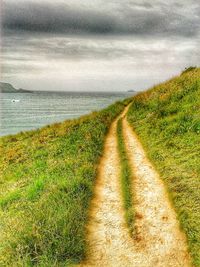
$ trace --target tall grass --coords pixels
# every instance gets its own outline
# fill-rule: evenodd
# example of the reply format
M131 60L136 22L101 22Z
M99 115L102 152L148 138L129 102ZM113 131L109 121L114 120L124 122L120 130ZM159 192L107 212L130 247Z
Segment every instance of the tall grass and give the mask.
M178 215L181 227L186 234L189 246L189 249L193 259L194 266L200 266L200 69L195 68L185 72L180 76L164 83L134 97L132 105L128 113L128 119L140 138L146 150L151 161L159 172L167 187L172 201Z
M125 214L125 219L131 235L132 237L134 233L134 221L135 213L133 205L133 184L132 182L133 176L127 154L124 139L122 125L122 119L119 119L117 125L118 148L120 158L121 172L121 176L120 174L121 180L121 186L123 202Z
M77 120L67 121L45 127L39 130L26 132L11 136L1 138L0 171L0 181L1 185L0 194L0 266L66 266L73 262L79 262L84 256L86 247L85 238L85 226L87 222L88 209L93 192L94 183L97 171L97 167L98 161L102 153L105 136L112 121L124 108L129 101L119 102L103 110L81 118Z

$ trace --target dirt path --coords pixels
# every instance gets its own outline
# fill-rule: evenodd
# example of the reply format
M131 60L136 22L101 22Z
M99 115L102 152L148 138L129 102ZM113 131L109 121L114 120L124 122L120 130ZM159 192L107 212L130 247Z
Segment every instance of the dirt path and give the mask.
M134 205L136 210L136 221L135 223L136 227L138 244L137 245L147 260L146 266L181 267L186 266L190 266L185 237L179 228L175 213L171 206L163 183L151 164L148 160L142 147L136 136L132 130L126 119L123 119L123 125L124 137L126 141L126 147L131 164L135 175L134 186L135 201Z
M108 267L162 267L183 267L190 266L186 249L185 241L184 237L179 230L174 213L171 208L166 196L163 186L152 167L146 158L143 149L132 132L130 127L124 118L123 123L127 147L131 162L135 169L135 173L137 177L134 182L135 189L137 217L136 222L138 234L136 240L131 239L124 220L124 214L121 197L120 182L120 163L117 148L117 141L116 132L117 120L113 123L111 127L105 143L104 155L100 162L99 173L95 190L95 196L91 204L92 209L88 229L88 252L86 256L86 261L79 265L83 267L95 266ZM127 110L127 108L122 115L123 117Z

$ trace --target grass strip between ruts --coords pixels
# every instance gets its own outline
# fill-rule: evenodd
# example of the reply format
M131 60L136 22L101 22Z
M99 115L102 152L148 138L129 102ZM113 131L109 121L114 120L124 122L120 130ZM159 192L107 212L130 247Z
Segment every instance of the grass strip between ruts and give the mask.
M119 119L117 125L117 130L118 148L120 159L121 171L120 175L121 183L122 199L123 197L123 204L125 212L125 217L126 223L129 229L131 236L133 236L134 232L134 220L135 214L133 200L133 186L132 182L133 178L133 174L131 168L128 158L127 154L124 140L123 133L122 119Z

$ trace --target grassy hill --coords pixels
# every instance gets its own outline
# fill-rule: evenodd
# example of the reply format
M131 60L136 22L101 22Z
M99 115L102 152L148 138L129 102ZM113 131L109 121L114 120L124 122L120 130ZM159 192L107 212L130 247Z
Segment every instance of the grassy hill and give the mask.
M133 103L128 114L128 119L139 137L144 146L151 161L159 172L165 183L174 206L177 212L181 227L186 234L191 255L195 266L200 266L200 69L192 68L184 72L181 76L159 85L143 93L139 94L133 98Z
M148 156L164 181L180 221L180 225L186 234L190 251L195 266L200 266L200 134L200 69L191 68L181 75L123 102L119 102L103 110L78 119L55 124L36 130L0 138L0 266L66 266L71 263L79 262L84 257L86 248L85 235L85 229L88 217L88 208L93 192L98 162L102 153L105 137L110 126L115 117L121 113L124 108L129 102L133 101L128 113L128 120L137 133L147 152ZM131 196L127 159L123 156L121 179L124 184L123 193L126 198L124 202L127 224L131 224L134 213L134 208L130 202ZM124 147L121 134L121 126L119 121L118 127L119 147L120 156L124 154Z
M77 120L73 120L45 127L39 130L22 133L15 135L1 138L0 151L0 181L1 185L0 194L0 266L31 266L35 265L42 266L60 266L83 258L85 251L85 225L87 221L87 210L92 194L97 168L97 164L103 149L104 138L111 123L115 117L121 113L128 101L119 102L100 112L83 117Z
M31 91L26 90L19 88L21 89L18 89L14 88L11 84L2 82L0 82L0 93L31 93Z

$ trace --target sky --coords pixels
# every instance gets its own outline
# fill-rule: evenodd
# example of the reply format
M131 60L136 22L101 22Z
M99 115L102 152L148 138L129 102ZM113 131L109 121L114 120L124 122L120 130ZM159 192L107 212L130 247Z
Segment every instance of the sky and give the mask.
M3 0L1 6L1 81L12 83L15 87L33 90L74 91L110 91L143 90L180 73L186 67L199 65L200 59L200 1L192 0L108 0L42 0Z

